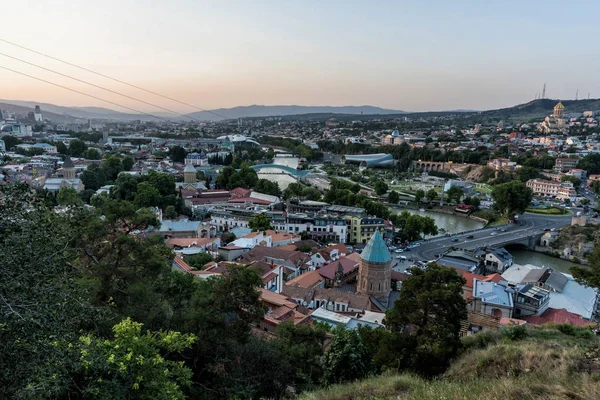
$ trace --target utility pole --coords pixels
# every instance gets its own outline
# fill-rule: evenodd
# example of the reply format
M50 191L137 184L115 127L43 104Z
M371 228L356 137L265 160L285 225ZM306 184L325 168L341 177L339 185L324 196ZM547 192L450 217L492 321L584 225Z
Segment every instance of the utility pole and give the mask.
M575 99L577 102L578 98L578 90L577 88Z

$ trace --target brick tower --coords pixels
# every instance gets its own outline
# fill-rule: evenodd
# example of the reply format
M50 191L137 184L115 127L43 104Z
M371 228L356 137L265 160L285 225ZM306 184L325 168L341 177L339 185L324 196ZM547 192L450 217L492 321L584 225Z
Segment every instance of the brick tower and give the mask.
M361 260L358 275L357 291L372 296L377 299L384 298L386 302L391 290L391 270L392 258L382 237L379 231L376 231L367 244L361 254Z

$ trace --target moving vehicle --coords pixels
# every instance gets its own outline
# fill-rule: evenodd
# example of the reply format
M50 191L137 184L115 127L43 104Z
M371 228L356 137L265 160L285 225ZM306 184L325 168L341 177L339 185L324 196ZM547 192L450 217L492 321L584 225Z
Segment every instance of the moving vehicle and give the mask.
M469 235L465 238L469 239L473 239L474 237L474 235L470 234L472 235Z
M496 236L497 234L497 232L493 231L495 232L491 232L490 236Z

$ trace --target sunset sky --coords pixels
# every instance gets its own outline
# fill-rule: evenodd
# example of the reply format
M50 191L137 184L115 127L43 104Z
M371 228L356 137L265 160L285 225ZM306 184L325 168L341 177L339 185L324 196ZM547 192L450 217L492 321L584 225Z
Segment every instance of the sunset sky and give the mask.
M546 82L548 98L573 99L578 88L580 97L600 97L600 50L596 42L600 35L600 1L540 1L536 0L466 1L425 0L421 1L297 1L103 0L57 0L49 1L17 0L2 8L2 38L207 109L255 104L342 105L369 105L413 111L499 108L530 101ZM0 69L0 99L27 100L65 105L117 107ZM197 111L144 93L0 42L0 51L181 112ZM0 56L1 65L145 111L156 109Z

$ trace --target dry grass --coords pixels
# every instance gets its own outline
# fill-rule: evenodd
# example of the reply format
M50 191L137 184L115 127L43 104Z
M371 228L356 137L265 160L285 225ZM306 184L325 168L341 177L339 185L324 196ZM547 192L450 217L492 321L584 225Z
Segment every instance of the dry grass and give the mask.
M562 333L555 325L541 328L530 328L525 339L513 342L498 332L491 332L479 339L467 338L465 345L469 348L451 367L445 375L436 380L428 381L410 374L384 375L344 385L336 385L300 396L302 400L417 399L501 399L505 400L516 399L600 399L600 357L599 338L581 334L579 330Z

